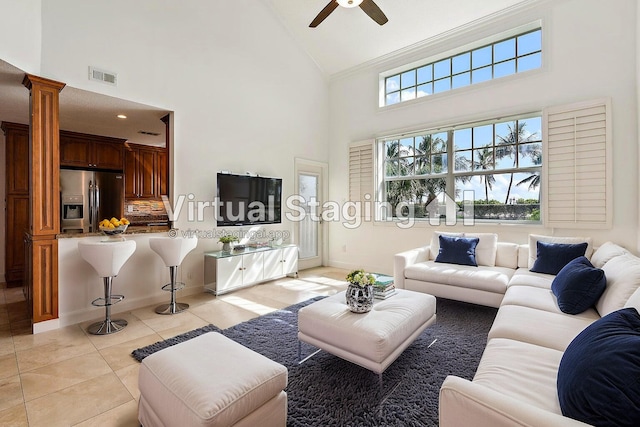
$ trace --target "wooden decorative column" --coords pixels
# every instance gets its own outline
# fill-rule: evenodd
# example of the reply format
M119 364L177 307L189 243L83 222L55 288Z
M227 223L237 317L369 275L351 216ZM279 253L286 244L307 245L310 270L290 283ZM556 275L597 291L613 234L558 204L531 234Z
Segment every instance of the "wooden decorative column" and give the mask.
M32 318L34 323L58 318L58 246L56 237L60 231L59 146L59 93L66 84L32 75L26 73L23 84L30 92L29 172L30 186L29 209L30 214L27 235L27 244L26 277L31 282L26 285L32 290L33 308Z

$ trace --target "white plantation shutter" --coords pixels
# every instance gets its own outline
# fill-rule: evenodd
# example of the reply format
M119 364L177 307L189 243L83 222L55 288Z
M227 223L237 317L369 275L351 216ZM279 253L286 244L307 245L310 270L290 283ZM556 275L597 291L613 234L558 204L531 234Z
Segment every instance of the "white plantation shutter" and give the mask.
M354 202L374 199L374 145L372 141L353 143L349 147L349 200ZM366 194L370 195L368 199L364 199Z
M544 111L543 194L544 224L549 227L576 228L610 228L612 224L612 169L611 106L609 99L605 99L549 108Z

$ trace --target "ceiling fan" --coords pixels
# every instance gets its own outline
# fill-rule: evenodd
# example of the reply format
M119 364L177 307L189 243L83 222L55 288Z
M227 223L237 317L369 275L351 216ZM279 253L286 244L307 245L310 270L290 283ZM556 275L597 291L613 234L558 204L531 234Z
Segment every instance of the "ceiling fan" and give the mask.
M325 19L339 6L347 8L351 8L359 6L367 15L380 25L384 25L388 20L388 19L378 6L374 2L373 0L332 0L324 7L311 23L308 27L315 28Z

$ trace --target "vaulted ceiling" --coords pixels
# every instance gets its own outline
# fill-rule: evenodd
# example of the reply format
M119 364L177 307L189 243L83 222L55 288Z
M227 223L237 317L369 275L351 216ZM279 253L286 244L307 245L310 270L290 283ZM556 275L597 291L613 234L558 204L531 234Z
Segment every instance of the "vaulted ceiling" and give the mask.
M388 22L382 26L378 25L358 7L352 8L337 7L317 28L309 28L309 24L330 0L266 0L291 33L326 74L332 75L421 42L505 9L532 0L374 0L388 18Z
M536 0L374 0L388 18L388 22L381 27L358 7L350 8L338 7L316 28L309 28L309 24L330 0L264 0L275 16L328 77L419 43L510 7ZM70 87L66 87L61 93L61 129L124 138L134 142L161 146L165 139L164 124L158 119L168 113L160 109ZM0 120L24 123L28 122L28 91L20 84L25 73L0 59ZM119 120L114 117L123 112L130 117L126 120ZM157 136L145 134L158 132Z

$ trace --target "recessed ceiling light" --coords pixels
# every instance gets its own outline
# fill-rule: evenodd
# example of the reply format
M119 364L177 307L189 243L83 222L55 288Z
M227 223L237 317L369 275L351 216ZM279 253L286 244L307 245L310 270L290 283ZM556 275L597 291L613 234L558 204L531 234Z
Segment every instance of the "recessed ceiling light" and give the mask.
M127 116L123 114L119 114L118 113L117 118L122 119L126 119L127 117Z

